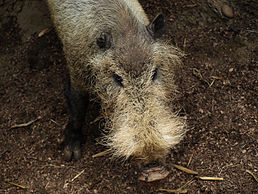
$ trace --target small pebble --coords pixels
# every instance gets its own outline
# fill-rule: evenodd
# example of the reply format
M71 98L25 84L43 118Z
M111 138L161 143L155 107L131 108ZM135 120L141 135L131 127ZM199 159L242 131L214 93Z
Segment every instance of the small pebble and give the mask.
M223 5L221 8L221 11L223 15L229 18L233 18L234 16L232 8L227 5Z

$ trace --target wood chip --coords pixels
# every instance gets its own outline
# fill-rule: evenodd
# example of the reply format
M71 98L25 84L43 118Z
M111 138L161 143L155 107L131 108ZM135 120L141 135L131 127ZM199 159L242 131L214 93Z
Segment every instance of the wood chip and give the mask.
M199 173L197 172L184 167L174 164L173 165L174 167L189 174L197 175Z

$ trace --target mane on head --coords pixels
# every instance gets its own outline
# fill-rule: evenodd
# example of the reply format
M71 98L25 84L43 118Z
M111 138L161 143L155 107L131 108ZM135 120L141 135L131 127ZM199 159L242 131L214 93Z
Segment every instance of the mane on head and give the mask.
M119 17L116 17L117 21L116 25L113 31L113 35L115 38L113 43L114 45L114 56L118 61L122 68L125 72L137 77L147 68L146 65L150 60L151 54L151 37L148 33L145 24L141 23L133 14L130 9L124 7L124 9L120 9L116 14L119 14Z

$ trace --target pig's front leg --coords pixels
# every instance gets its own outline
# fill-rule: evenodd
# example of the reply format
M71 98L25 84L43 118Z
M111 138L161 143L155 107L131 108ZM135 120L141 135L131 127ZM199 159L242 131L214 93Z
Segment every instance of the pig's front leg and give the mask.
M64 158L66 161L70 161L73 157L77 160L81 158L81 154L82 132L82 127L84 123L85 119L85 115L88 104L88 94L85 92L80 92L75 90L72 86L69 79L67 89L65 93L66 98L68 106L69 116L69 121L65 129L64 134Z

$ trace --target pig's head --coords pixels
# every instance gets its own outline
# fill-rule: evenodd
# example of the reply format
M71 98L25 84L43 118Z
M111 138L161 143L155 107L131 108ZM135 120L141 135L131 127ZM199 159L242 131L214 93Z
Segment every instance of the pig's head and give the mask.
M177 48L156 39L163 30L164 22L163 16L159 15L147 26L135 20L126 21L127 18L120 19L120 24L114 26L114 28L101 33L96 42L100 51L90 61L93 75L92 79L94 83L92 88L101 99L103 114L106 119L106 128L101 142L106 145L111 149L114 156L126 158L133 157L147 163L163 158L167 155L171 148L181 140L185 132L185 121L172 112L172 103L171 94L175 93L174 76L174 67L180 63L181 52Z

